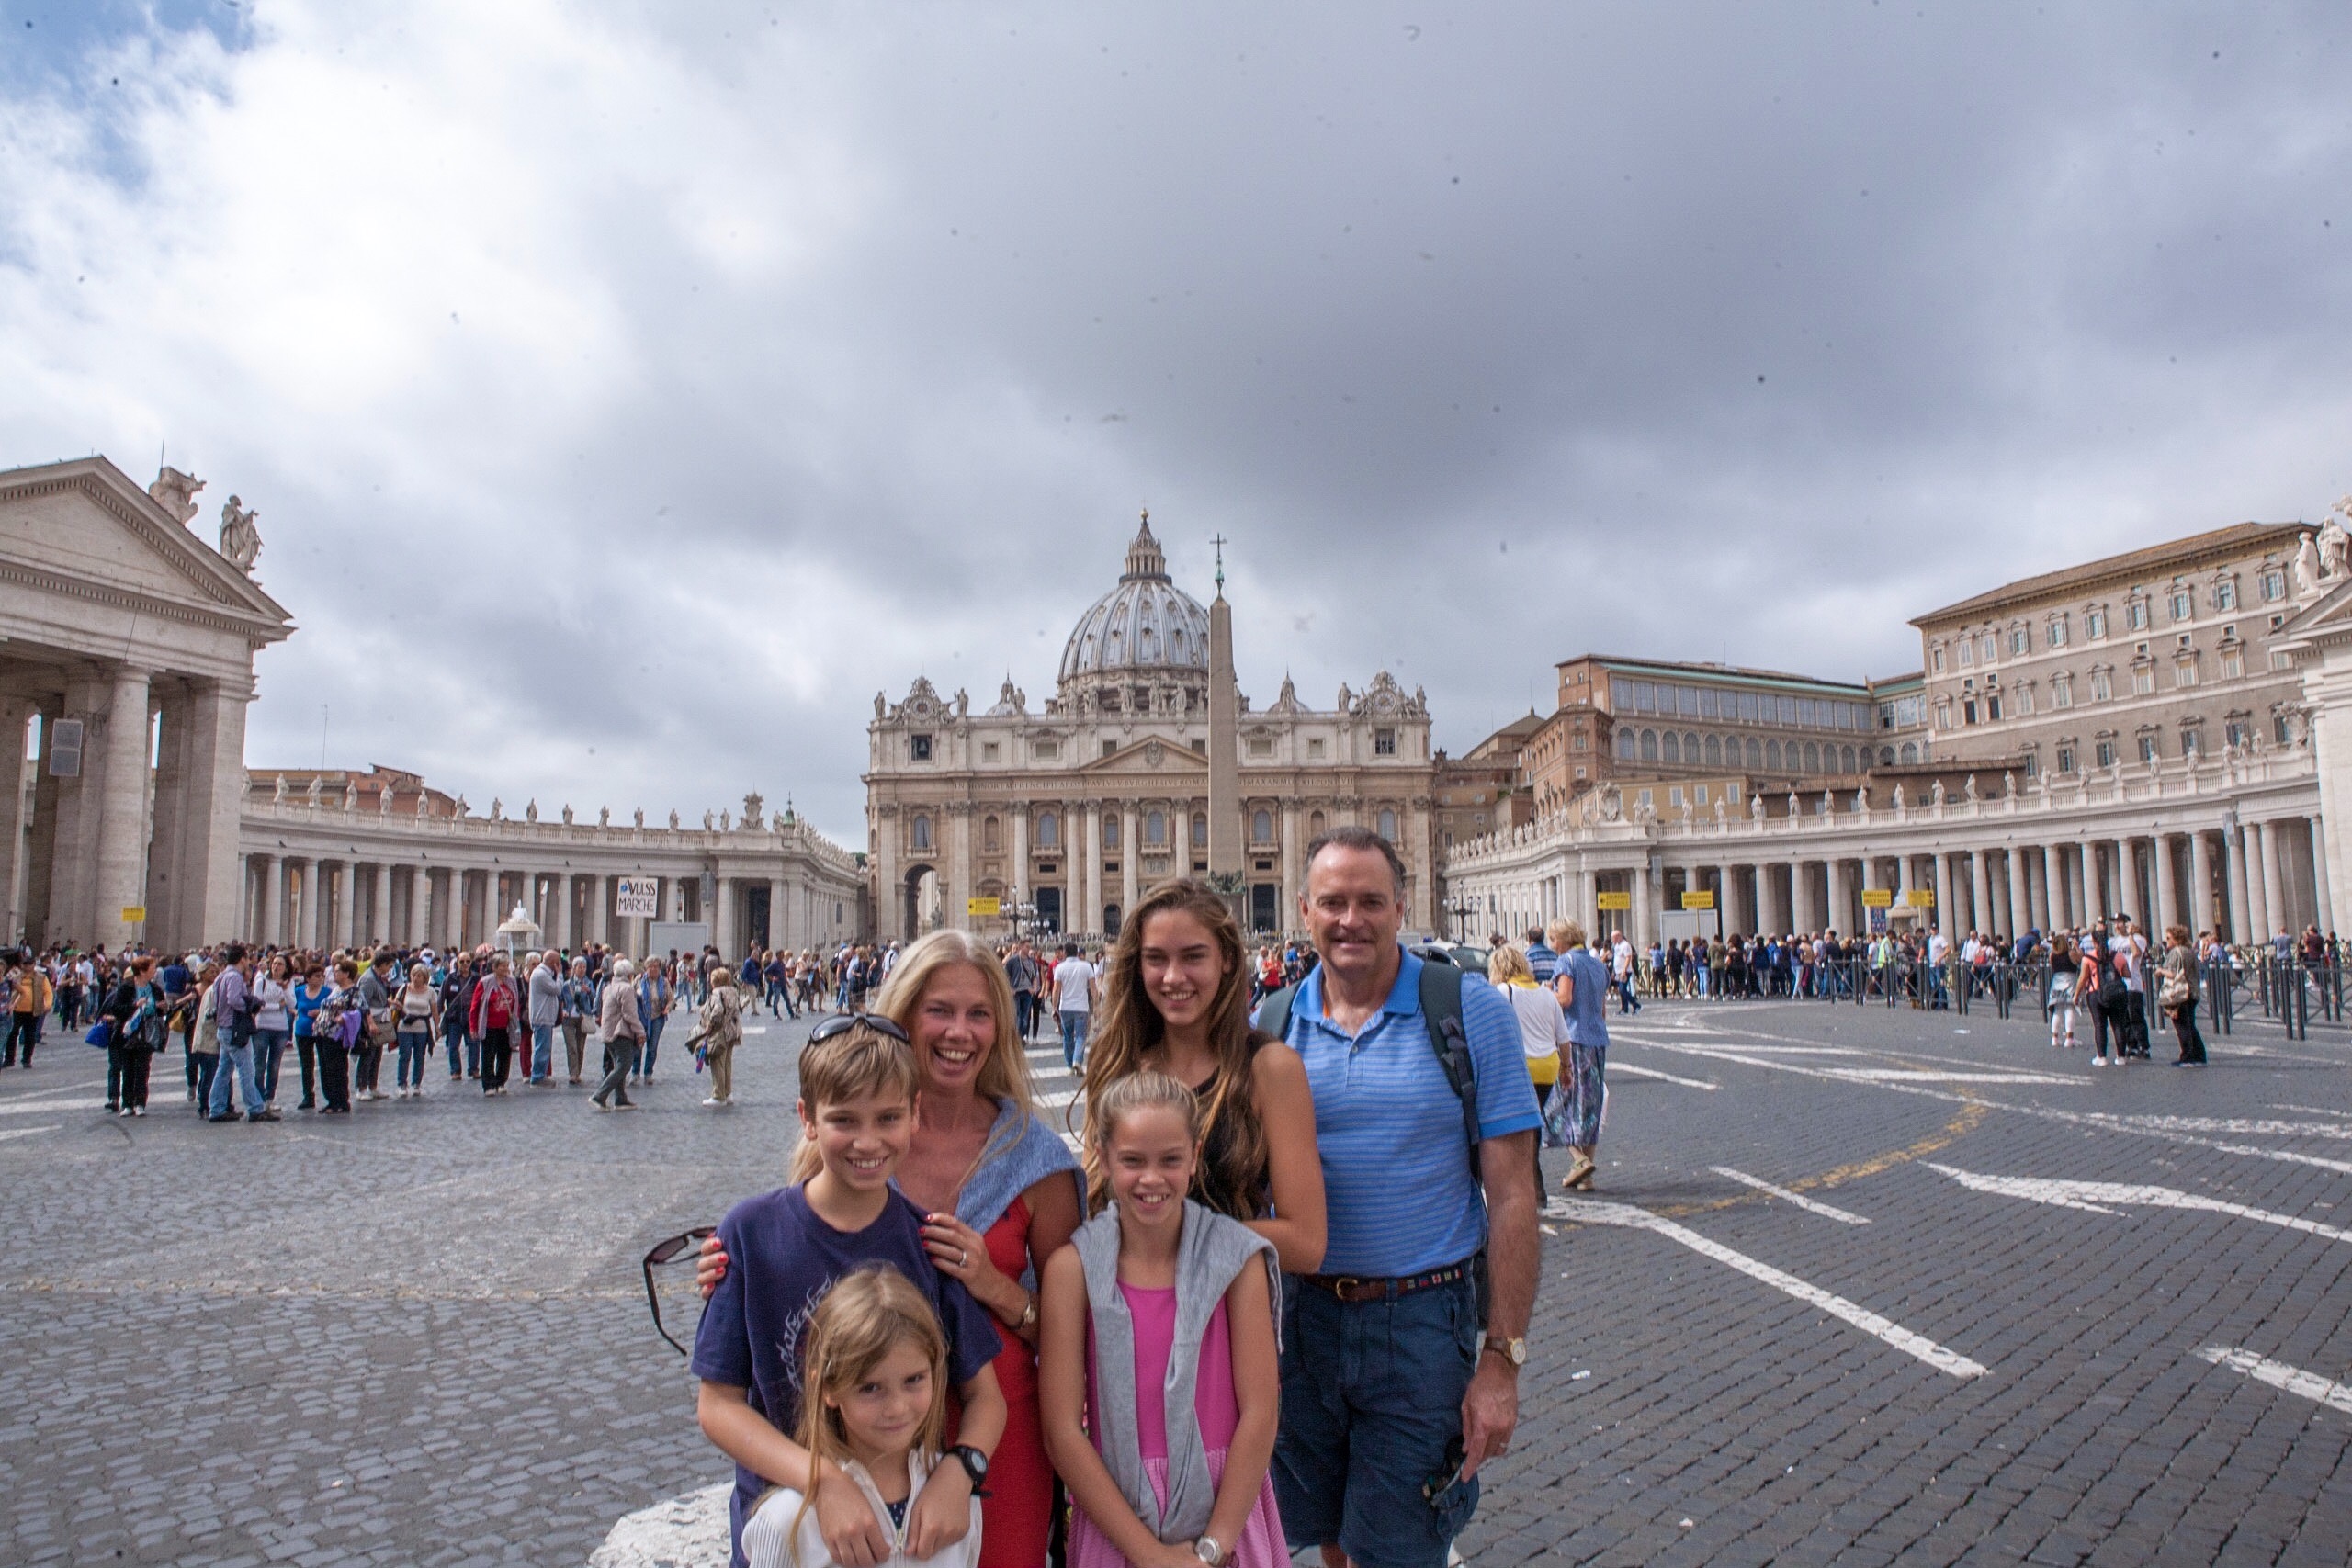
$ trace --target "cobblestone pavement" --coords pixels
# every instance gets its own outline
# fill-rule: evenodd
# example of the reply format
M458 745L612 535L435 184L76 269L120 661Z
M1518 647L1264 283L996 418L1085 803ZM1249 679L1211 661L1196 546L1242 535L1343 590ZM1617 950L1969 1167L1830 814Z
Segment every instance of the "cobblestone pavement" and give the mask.
M1553 1213L1521 1430L1461 1546L1471 1562L2329 1562L2352 1555L2352 1043L2322 1033L2306 1044L2243 1024L2205 1070L2089 1068L2086 1053L2051 1050L2035 1022L1811 1004L1653 1005L1619 1027L1599 1191ZM98 1054L64 1041L0 1080L0 1178L12 1201L14 1243L0 1268L0 1450L9 1464L0 1561L14 1562L582 1563L622 1517L707 1489L726 1469L695 1432L684 1361L651 1333L636 1259L651 1243L783 1179L797 1025L775 1025L746 1043L734 1111L707 1111L688 1063L669 1060L635 1115L595 1115L569 1086L485 1099L435 1069L425 1100L362 1105L350 1119L209 1127L178 1100L177 1063L160 1063L154 1114L130 1123L98 1114Z

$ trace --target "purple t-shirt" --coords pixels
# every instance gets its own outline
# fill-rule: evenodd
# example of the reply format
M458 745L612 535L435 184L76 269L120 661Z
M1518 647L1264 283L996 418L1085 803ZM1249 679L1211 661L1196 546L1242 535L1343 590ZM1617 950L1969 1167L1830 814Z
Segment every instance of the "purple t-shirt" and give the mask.
M791 1186L744 1201L724 1216L717 1231L730 1266L706 1307L695 1341L692 1368L697 1379L747 1389L749 1404L780 1431L793 1437L801 1415L801 1337L812 1311L835 1280L858 1267L879 1262L894 1267L926 1294L945 1333L950 1386L960 1387L991 1361L1002 1346L992 1321L958 1281L939 1274L921 1243L921 1212L893 1189L879 1218L859 1233L838 1232L812 1212L800 1187ZM749 1512L769 1483L739 1464L730 1508L734 1566L745 1568L741 1534Z

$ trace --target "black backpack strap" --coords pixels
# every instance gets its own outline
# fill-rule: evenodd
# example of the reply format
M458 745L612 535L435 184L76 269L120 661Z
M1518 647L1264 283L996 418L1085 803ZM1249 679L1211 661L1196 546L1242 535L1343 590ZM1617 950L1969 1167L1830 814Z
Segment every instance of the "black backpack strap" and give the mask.
M1430 1041L1462 1110L1467 1155L1474 1184L1483 1182L1475 1066L1467 1043L1463 1008L1464 971L1451 964L1424 960L1419 976L1419 1002Z

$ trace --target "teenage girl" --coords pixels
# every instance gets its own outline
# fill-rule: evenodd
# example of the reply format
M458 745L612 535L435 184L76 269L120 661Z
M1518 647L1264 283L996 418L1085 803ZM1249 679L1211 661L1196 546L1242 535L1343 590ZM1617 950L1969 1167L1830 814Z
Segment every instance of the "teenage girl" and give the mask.
M855 1483L892 1545L884 1568L920 1562L944 1568L968 1568L977 1562L981 1540L980 1501L970 1500L970 1528L961 1540L923 1559L912 1558L906 1550L909 1508L939 1460L944 1437L947 1375L945 1337L922 1292L888 1265L872 1265L849 1272L831 1288L815 1309L805 1335L802 1418L796 1438L809 1453L811 1472L829 1467ZM807 1496L779 1486L763 1495L742 1530L742 1548L751 1568L829 1568L834 1563Z
M2062 934L2052 939L2047 1007L2052 1047L2069 1048L2075 1047L2075 995L2079 981L2079 960L2071 939Z
M1273 1245L1240 1223L1186 1200L1200 1156L1201 1106L1191 1088L1159 1072L1140 1071L1111 1083L1089 1110L1099 1213L1046 1263L1039 1376L1046 1446L1074 1501L1069 1557L1073 1568L1285 1568L1289 1564L1268 1471L1277 1423L1280 1382L1272 1292Z

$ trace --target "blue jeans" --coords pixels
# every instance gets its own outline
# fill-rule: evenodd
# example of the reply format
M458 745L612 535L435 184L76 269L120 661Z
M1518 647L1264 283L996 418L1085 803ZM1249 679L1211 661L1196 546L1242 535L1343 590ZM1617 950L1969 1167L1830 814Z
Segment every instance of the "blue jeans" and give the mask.
M230 1114L232 1109L231 1096L232 1076L248 1112L259 1111L263 1100L255 1071L254 1046L249 1039L245 1043L232 1046L224 1041L219 1054L219 1064L211 1077L209 1114L219 1116Z
M470 1053L478 1066L479 1046L470 1040L462 1025L452 1022L444 1030L444 1043L447 1060L449 1075L452 1078L462 1077L466 1069L466 1059Z
M257 1081L264 1101L275 1101L280 1065L290 1033L289 1030L255 1028L253 1040Z
M1017 1032L1024 1043L1030 1038L1034 1032L1036 998L1034 993L1022 989L1014 994Z
M666 1014L652 1018L647 1024L646 1039L641 1048L639 1069L643 1076L650 1077L655 1063L662 1033L666 1022Z
M1336 1543L1363 1568L1442 1568L1450 1544L1475 1511L1480 1483L1475 1478L1425 1498L1422 1487L1443 1469L1449 1443L1462 1435L1460 1405L1476 1366L1478 1327L1473 1289L1468 1280L1392 1299L1346 1303L1320 1287L1285 1280L1281 1359L1281 1415L1271 1471L1282 1520L1293 1551Z
M1082 1065L1085 1055L1091 1013L1063 1010L1058 1016L1066 1066L1074 1071Z
M396 1087L402 1089L422 1087L426 1055L431 1037L427 1032L403 1032L397 1034Z
M528 1077L532 1083L545 1083L551 1075L554 1025L534 1025L530 1029L532 1050Z

